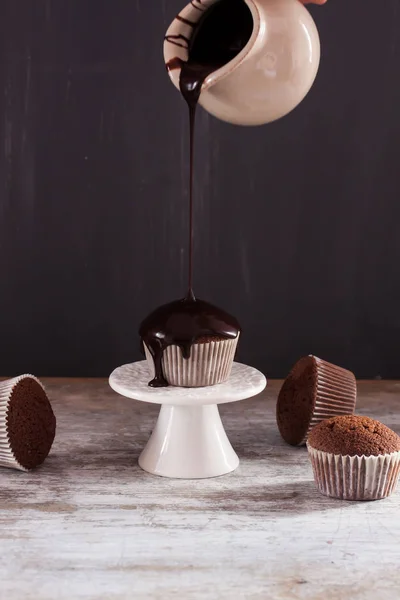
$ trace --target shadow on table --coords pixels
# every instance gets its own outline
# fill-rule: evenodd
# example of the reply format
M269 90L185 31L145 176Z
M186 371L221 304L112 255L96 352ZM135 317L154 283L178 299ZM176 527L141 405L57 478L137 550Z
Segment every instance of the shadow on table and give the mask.
M279 513L281 517L292 515L341 509L349 509L358 504L326 497L318 492L313 481L295 481L288 483L268 483L264 485L257 485L245 488L216 491L210 491L205 495L204 499L212 508L234 513L256 514Z
M273 426L266 427L261 424L251 428L251 432L245 431L243 433L239 431L229 432L228 436L236 452L241 459L253 460L262 459L273 456L280 457L284 460L295 455L300 456L307 456L306 446L295 447L291 446L284 442L279 433Z

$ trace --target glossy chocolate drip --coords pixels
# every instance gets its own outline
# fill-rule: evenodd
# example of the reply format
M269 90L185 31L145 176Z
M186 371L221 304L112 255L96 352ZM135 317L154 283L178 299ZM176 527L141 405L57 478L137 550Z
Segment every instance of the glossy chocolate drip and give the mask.
M185 18L180 15L179 14L176 18L176 20L178 20L183 23L194 28L195 27L197 26L197 23L189 20Z
M169 35L165 37L165 40L174 45L180 47L187 49L188 49L190 41L189 39L181 34L177 35Z
M191 5L196 9L202 12L203 12L207 9L202 5L202 0L191 0Z
M193 216L194 212L193 191L194 139L196 110L204 80L212 73L234 59L247 44L253 31L253 22L250 10L243 0L219 0L209 9L199 0L191 1L193 7L204 13L197 24L180 16L176 18L194 30L191 39L183 35L167 35L165 40L174 45L188 49L189 55L187 63L176 57L167 62L167 70L181 69L180 78L180 90L188 105L190 121L190 187L189 210L189 245L188 290L186 298L160 307L144 320L140 328L140 335L152 356L155 368L155 378L148 384L153 387L160 387L168 385L163 373L162 364L163 351L169 346L175 345L181 348L184 358L189 359L192 345L204 337L215 337L222 340L236 338L241 330L237 320L225 312L205 302L195 299L193 291Z
M176 58L171 59L166 65L168 71L171 71L182 67L184 63L179 57L174 57Z
M155 378L148 384L152 387L163 387L168 385L163 373L162 364L163 351L169 346L175 345L181 348L182 354L185 359L190 359L192 345L202 338L213 336L222 339L235 339L240 331L240 326L236 319L224 311L206 302L189 297L188 298L170 303L160 307L153 312L142 322L139 332L143 342L147 347L153 359L155 368Z

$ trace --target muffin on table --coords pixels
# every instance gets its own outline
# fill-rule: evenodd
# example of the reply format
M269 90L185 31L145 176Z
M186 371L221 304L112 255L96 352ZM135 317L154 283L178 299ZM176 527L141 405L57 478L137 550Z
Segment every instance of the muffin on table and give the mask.
M364 416L352 415L329 418L314 427L309 436L307 446L316 484L319 490L325 495L346 500L375 500L385 498L396 490L400 473L400 437L392 430L380 422Z
M282 437L289 445L300 446L305 444L308 436L313 427L323 420L330 417L354 413L357 396L356 380L353 373L345 369L313 356L306 356L299 360L294 366L285 381L280 391L277 403L276 415L278 427Z
M1 433L0 446L0 466L17 469L23 471L28 471L41 465L47 457L54 441L56 430L56 419L45 390L41 382L32 375L23 375L12 379L0 382L0 429Z

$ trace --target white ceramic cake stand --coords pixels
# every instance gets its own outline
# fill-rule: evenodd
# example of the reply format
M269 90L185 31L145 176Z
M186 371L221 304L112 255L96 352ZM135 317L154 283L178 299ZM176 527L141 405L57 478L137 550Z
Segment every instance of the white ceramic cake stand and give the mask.
M238 363L233 364L231 376L227 382L214 386L198 388L169 387L161 388L152 388L148 386L150 375L147 362L143 361L122 366L116 369L109 378L110 387L118 393L132 399L162 405L158 419L149 441L139 457L139 464L142 469L156 475L173 478L196 479L220 476L235 470L239 464L239 460L229 441L222 423L217 405L247 399L263 391L267 383L264 375L254 368Z

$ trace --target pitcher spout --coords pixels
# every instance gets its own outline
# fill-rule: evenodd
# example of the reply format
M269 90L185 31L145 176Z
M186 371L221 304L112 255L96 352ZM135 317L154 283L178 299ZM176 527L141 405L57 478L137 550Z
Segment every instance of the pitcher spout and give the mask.
M205 16L217 4L222 0L192 0L176 17L169 27L164 40L164 58L169 75L175 87L179 89L180 74L183 63L189 60L189 52L194 36L196 36ZM238 0L248 7L248 21L251 25L251 30L245 45L232 60L212 71L206 78L202 86L202 92L209 89L215 84L223 79L243 62L252 50L259 37L260 20L256 2L252 0Z

